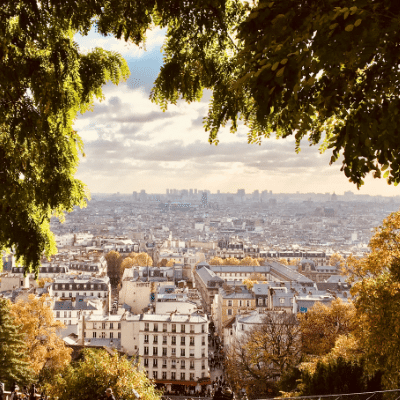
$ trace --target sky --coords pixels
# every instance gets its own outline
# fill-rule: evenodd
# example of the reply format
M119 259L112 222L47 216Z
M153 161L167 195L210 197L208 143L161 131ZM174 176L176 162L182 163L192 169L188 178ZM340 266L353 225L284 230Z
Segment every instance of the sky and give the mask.
M261 145L247 144L247 128L241 125L235 134L229 133L229 126L220 131L218 146L208 144L208 134L203 127L203 119L207 114L210 93L205 92L202 101L189 104L180 100L177 105L170 105L165 113L149 99L150 92L162 64L162 46L165 32L157 28L149 32L145 49L111 37L103 37L92 31L85 37L78 35L74 38L83 52L97 47L120 52L127 61L131 74L127 81L118 85L106 84L103 89L105 100L95 102L94 110L78 116L74 126L83 139L85 156L81 160L76 177L84 182L92 193L129 193L144 190L148 193L165 193L167 189L195 189L236 193L239 188L247 192L270 190L274 193L330 193L343 194L346 190L361 194L395 196L400 195L400 187L389 186L385 180L366 177L364 185L359 191L340 170L340 161L329 166L331 153L320 154L317 146L309 146L306 140L302 145L300 153L296 154L294 139L264 139Z

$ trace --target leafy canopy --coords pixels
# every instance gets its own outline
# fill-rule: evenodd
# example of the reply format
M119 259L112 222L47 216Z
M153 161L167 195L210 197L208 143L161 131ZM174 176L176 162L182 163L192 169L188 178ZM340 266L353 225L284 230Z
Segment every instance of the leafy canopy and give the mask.
M198 100L204 87L212 91L212 99L204 126L210 131L209 142L218 144L218 130L230 121L235 132L240 119L249 127L248 143L260 143L263 138L275 133L277 137L295 136L297 151L303 138L313 145L320 144L321 151L332 149L331 164L343 156L342 169L347 177L359 187L363 184L363 178L371 171L375 177L386 177L389 184L400 182L400 143L397 139L399 132L399 65L397 50L399 44L398 27L400 20L398 4L395 0L353 0L350 5L349 0L281 0L277 1L261 0L250 4L239 1L227 1L222 30L210 32L199 29L196 23L190 26L181 20L169 26L163 66L152 93L152 99L165 107L168 101L175 103L179 96L188 101Z

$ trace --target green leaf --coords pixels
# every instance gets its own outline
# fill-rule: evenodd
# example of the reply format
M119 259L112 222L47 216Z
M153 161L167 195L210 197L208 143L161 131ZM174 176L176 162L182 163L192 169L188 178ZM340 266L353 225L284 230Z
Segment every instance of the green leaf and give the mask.
M389 172L389 170L387 171L383 174L383 178L387 178L389 175L390 170Z

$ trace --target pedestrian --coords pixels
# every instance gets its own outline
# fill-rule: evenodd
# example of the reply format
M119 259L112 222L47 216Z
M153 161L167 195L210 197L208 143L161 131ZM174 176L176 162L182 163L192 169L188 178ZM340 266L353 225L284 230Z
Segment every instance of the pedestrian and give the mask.
M31 386L29 393L29 400L36 400L36 396L37 392L36 385L33 383Z
M115 400L115 398L113 394L113 392L111 388L107 388L105 392L106 396L106 399L109 400Z

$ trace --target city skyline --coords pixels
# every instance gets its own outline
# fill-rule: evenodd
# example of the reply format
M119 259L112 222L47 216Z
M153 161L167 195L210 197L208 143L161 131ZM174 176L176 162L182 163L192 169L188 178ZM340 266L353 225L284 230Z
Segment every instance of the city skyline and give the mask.
M210 93L206 92L201 102L189 104L180 101L164 112L149 100L150 91L162 62L161 48L164 36L164 31L157 29L149 33L145 50L111 37L103 37L91 31L87 37L76 36L76 40L83 52L99 45L108 50L119 51L127 60L131 73L130 79L118 86L107 84L104 88L104 101L95 101L94 110L78 116L74 127L83 138L86 156L82 158L76 177L85 182L92 193L129 193L143 189L150 193L165 193L167 188L184 189L193 186L206 187L213 192L217 191L233 193L243 187L248 193L257 190L271 190L275 193L307 193L312 192L341 194L346 191L362 194L396 196L400 193L398 188L388 185L384 179L374 179L369 175L365 180L365 184L359 191L343 174L340 161L329 167L330 151L320 155L317 146L308 146L307 141L303 141L300 153L296 155L294 138L278 140L274 138L264 139L260 146L247 144L247 128L240 124L237 134L229 133L229 125L219 133L220 144L212 147L208 142L208 136L203 127L203 119L207 114Z

